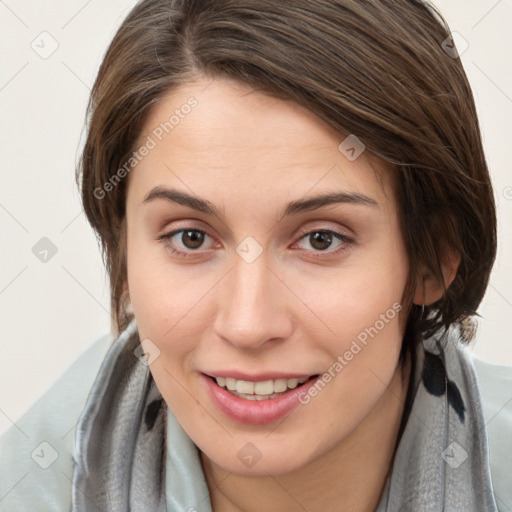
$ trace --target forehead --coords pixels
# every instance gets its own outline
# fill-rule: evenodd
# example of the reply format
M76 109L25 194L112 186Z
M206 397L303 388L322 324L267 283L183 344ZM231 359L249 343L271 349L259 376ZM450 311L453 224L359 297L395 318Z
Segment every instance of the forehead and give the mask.
M234 80L221 78L212 80L206 78L171 91L153 107L136 144L136 149L145 145L152 147L138 163L130 175L129 193L140 196L156 184L188 186L199 195L215 186L216 191L235 192L243 202L244 192L272 194L276 197L304 196L309 193L344 190L349 192L369 194L385 199L389 196L386 191L391 182L391 166L364 150L356 160L348 158L343 145L339 148L348 135L336 131L311 111L294 102L275 98Z

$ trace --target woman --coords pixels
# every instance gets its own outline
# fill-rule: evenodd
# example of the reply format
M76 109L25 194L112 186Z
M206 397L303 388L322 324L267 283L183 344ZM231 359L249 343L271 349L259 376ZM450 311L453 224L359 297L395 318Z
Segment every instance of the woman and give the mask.
M500 492L493 488L485 417L475 368L464 346L473 336L471 320L484 294L496 252L496 224L494 200L471 90L459 59L445 48L451 33L431 5L417 1L267 1L143 0L128 15L107 51L91 95L88 132L78 171L84 210L101 243L109 276L117 339L108 349L79 419L68 486L72 510L298 511L303 510L362 511L496 511Z

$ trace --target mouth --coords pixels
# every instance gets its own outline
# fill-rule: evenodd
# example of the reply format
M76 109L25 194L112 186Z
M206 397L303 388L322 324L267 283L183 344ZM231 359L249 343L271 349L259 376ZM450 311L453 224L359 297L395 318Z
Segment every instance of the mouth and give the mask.
M308 377L286 379L282 378L278 379L261 381L254 381L240 380L230 377L220 377L207 376L219 387L223 389L232 395L247 400L254 400L258 401L275 399L284 395L290 391L301 387L311 380L317 378L320 374L316 374Z
M213 404L225 415L236 422L257 425L263 425L279 421L303 404L301 397L307 394L310 387L314 386L319 378L319 374L308 376L301 375L285 376L289 378L268 379L269 375L261 375L259 380L241 380L245 375L239 374L235 377L225 373L223 376L213 376L202 373L201 379L204 383L205 389ZM268 380L260 380L264 377Z

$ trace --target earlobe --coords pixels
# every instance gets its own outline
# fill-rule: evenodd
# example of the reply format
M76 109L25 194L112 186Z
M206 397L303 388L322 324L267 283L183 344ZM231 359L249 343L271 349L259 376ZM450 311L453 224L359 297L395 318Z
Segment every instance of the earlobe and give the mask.
M421 271L413 300L415 304L422 306L427 306L439 300L443 296L444 292L452 283L457 273L460 262L460 255L454 251L449 251L446 256L445 261L442 265L442 271L444 284L436 277L427 271Z
M122 295L125 301L126 300L128 303L130 300L130 296L129 289L127 281L124 282L123 288Z
M127 313L132 313L133 311L132 307L131 302L128 284L126 281L123 287L122 298L125 305L125 309Z
M449 251L446 257L446 261L442 268L443 276L446 290L452 283L456 276L460 263L461 258L459 253L454 251Z

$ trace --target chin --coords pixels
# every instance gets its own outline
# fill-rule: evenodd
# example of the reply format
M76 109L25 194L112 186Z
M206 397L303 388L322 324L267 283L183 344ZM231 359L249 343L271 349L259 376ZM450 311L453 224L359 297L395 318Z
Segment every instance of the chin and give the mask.
M287 444L277 438L273 441L263 438L259 439L250 435L230 438L231 446L219 446L215 449L201 449L203 455L225 471L242 476L260 477L284 475L299 470L320 456L322 451L318 445L307 446L304 439L293 439L287 438ZM307 436L312 440L310 431Z

